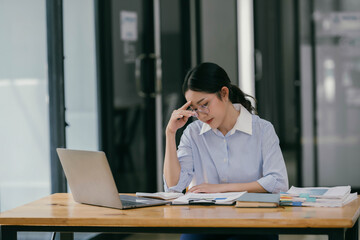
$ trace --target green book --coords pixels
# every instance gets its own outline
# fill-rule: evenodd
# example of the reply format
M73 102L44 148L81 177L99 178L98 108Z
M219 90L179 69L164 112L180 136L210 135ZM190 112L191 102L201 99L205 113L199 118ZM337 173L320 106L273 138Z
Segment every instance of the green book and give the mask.
M246 193L236 199L236 203L235 207L244 208L272 208L277 207L279 206L280 198L280 194L262 193Z

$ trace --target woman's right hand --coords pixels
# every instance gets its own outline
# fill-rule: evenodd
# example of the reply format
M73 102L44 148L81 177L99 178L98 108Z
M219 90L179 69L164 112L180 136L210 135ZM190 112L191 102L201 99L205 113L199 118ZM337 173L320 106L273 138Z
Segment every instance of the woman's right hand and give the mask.
M178 109L173 111L173 112L168 123L166 130L167 133L175 134L177 130L185 125L189 118L189 117L194 116L197 114L193 111L187 110L190 105L191 105L191 101L188 101L188 102Z

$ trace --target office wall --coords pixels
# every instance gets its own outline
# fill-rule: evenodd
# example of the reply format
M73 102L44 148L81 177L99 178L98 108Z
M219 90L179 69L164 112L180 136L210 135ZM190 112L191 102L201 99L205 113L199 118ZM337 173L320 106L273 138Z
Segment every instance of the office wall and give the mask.
M94 2L86 0L63 0L63 20L64 42L64 61L65 91L66 121L69 125L66 129L66 143L68 148L90 150L98 150L98 128L96 66L95 43L95 35Z
M200 6L200 19L201 43L201 61L207 61L216 63L224 68L233 84L238 85L238 72L237 68L238 64L237 57L237 31L236 0L230 0L224 1L218 0L202 0Z

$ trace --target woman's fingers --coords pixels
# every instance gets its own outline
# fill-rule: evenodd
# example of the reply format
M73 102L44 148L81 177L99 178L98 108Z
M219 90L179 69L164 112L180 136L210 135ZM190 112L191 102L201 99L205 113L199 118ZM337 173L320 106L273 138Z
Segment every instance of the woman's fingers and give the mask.
M185 110L191 105L191 101L187 101L189 102L186 102L183 106L178 109L180 110Z
M192 116L196 116L196 113L192 111L188 110L187 110L190 105L191 105L191 101L187 101L189 102L186 102L183 106L178 109L173 111L173 116L176 117L177 120L179 120L179 119L184 117L184 116L188 117L188 118Z
M191 116L196 116L196 113L192 111L188 110L185 110L190 106L191 102L191 101L188 102L183 105L183 106L176 110L174 110L169 121L167 128L170 132L176 132L176 130L180 128L185 125L185 124Z
M188 110L184 110L178 109L180 110L175 110L173 113L174 118L176 118L176 119L184 117L184 116L189 117L193 116L196 114L193 112Z
M187 191L189 192L197 192L199 189L200 188L198 184L197 186L194 186Z

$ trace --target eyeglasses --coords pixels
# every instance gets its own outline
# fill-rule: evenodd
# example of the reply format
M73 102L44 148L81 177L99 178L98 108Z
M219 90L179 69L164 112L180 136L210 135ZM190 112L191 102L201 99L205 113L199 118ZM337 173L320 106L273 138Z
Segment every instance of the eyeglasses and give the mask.
M196 117L198 117L199 113L208 114L210 110L209 109L209 104L214 97L212 98L207 102L203 104L199 105L197 105L199 106L195 109L191 107L190 107L187 109L196 113Z

